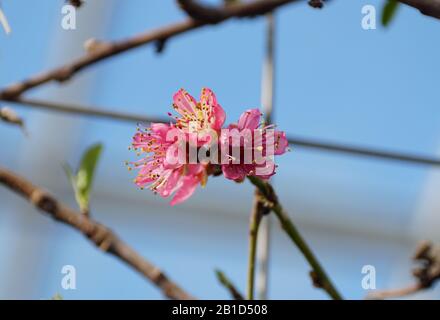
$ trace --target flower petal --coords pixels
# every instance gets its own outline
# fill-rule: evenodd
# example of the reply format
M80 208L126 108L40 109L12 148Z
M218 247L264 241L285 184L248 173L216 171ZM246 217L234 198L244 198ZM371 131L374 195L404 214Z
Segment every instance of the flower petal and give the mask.
M163 123L151 123L151 125L150 127L152 132L157 133L164 141L166 138L167 133L170 128L171 127L167 124Z
M176 193L174 197L170 203L170 205L174 206L175 205L183 202L187 200L194 192L199 182L199 179L195 176L185 176L182 180L182 185Z
M258 109L249 109L244 112L240 117L238 124L238 128L241 130L246 129L254 130L258 127L260 123L261 113Z
M166 197L168 197L175 189L178 184L179 180L181 176L181 172L178 170L173 170L173 171L169 176L167 180L167 182L164 188L160 191L161 196Z
M214 93L211 89L207 88L203 88L201 93L200 102L202 106L206 105L211 112L211 122L213 130L220 130L225 122L226 116L225 112L222 107L218 103L216 97Z
M180 89L179 91L174 94L173 98L175 110L178 112L183 116L186 112L194 114L196 109L197 103L195 99L185 90L184 89Z
M246 177L247 173L243 166L239 164L225 164L227 165L222 165L222 171L224 176L228 179L236 181L241 181Z
M284 131L275 131L275 149L274 154L276 155L280 155L285 153L286 152L289 145L286 135Z

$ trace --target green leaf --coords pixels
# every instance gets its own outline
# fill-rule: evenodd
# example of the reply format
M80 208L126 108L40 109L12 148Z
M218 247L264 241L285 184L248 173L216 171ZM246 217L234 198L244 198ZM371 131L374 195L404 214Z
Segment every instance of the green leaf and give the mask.
M381 21L383 26L388 26L389 24L395 16L396 13L400 3L395 0L387 0L383 7Z
M103 148L102 144L97 143L88 148L82 157L79 167L75 175L70 166L66 164L63 167L67 177L71 183L74 190L76 200L80 208L81 212L88 213L89 207L90 196L95 170Z
M76 193L76 177L73 172L72 168L66 163L65 162L62 166L65 172L67 177L71 183L72 186L75 191L75 195Z

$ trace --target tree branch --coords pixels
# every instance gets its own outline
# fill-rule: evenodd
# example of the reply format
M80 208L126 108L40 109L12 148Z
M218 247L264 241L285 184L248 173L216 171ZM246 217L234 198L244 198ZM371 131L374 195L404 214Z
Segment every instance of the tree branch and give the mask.
M71 104L34 99L19 98L15 98L7 101L10 103L18 104L24 106L28 106L36 109L40 109L76 115L81 115L93 117L105 118L114 120L146 123L157 122L164 123L169 122L169 119L156 117L150 117L134 114L114 111L93 106L84 106L73 104Z
M124 52L153 42L163 42L171 38L184 33L212 23L200 20L190 19L185 21L167 26L135 36L131 38L111 43L102 43L98 48L75 60L60 67L32 76L21 82L9 86L0 91L0 99L4 100L18 97L29 90L52 81L63 82L70 79L76 73L96 63ZM221 22L231 18L237 18L250 17L267 13L283 5L299 1L300 0L257 0L247 3L239 3L228 6L221 10L221 16L216 18L215 23ZM423 13L440 19L440 0L398 0L401 2L418 9ZM180 2L192 4L194 9L195 1L184 1L180 0Z
M78 72L96 63L124 52L153 42L163 41L192 30L210 24L198 20L190 19L183 22L177 23L138 35L128 39L110 43L101 43L98 48L92 50L87 54L65 65L31 77L21 82L9 86L0 92L0 99L5 100L15 98L27 91L34 88L52 81L64 82L69 79ZM298 0L257 0L253 2L234 5L227 9L221 21L224 21L231 18L238 18L263 14L285 4L300 1Z
M209 6L201 4L197 1L191 0L177 0L177 2L180 6L192 19L214 24L219 22L223 20L225 16L226 12L225 11L225 7L219 7Z
M266 14L283 5L298 0L260 0L244 3L239 2L220 7L210 6L201 4L198 0L177 0L180 6L192 19L202 21L206 23L216 24L231 17L241 18L250 17Z
M68 80L75 74L83 69L103 60L114 56L131 49L138 47L142 45L162 39L172 37L200 26L200 24L192 20L189 20L184 22L178 23L155 30L124 40L117 42L101 44L96 50L92 50L87 54L65 65L31 77L19 83L14 84L4 89L0 94L0 99L9 99L18 97L23 93L31 89L52 81L62 82Z
M277 217L282 227L286 233L298 248L301 252L311 267L312 269L311 275L314 285L326 291L331 298L337 300L341 300L342 297L334 286L312 251L299 232L278 200L278 198L272 186L268 183L254 176L249 176L248 178L251 183L255 185L264 197L266 202L265 206L270 207Z
M440 0L397 0L400 2L407 5L415 8L419 10L422 14L433 17L439 19L440 19Z
M83 4L83 0L68 0L65 2L67 2L73 6L77 8L81 7Z
M60 202L51 195L22 177L5 169L0 167L0 183L12 190L26 199L37 208L47 213L55 220L69 225L86 236L100 249L113 255L127 264L147 278L160 289L166 297L173 299L195 299L182 289L165 275L160 269L143 258L135 251L120 239L107 227L77 212Z

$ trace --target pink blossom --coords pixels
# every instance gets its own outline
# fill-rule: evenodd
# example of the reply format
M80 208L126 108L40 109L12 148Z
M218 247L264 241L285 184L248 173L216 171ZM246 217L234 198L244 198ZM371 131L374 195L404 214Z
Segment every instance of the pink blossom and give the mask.
M205 130L210 129L218 131L222 128L226 117L223 108L218 103L215 94L209 88L203 88L200 97L200 101L198 102L187 92L183 89L180 89L173 97L173 107L181 116L176 118L177 121L176 126L181 129L186 129L199 132Z
M174 125L158 123L154 123L149 127L144 130L140 129L133 138L132 147L140 153L147 153L144 158L133 163L134 168L139 170L134 182L141 188L147 187L163 197L168 197L175 192L175 194L170 204L173 205L183 202L191 196L199 183L204 184L206 180L206 165L200 164L188 164L170 163L167 159L167 152L174 143L174 141L167 141L167 135L170 130L177 130Z
M164 198L173 195L171 206L180 203L188 199L194 192L198 185L205 185L209 174L220 168L217 159L226 157L226 161L221 163L221 168L225 177L237 181L242 181L246 176L254 175L266 180L275 173L275 168L273 156L285 153L288 143L284 132L273 130L273 126L261 126L261 113L256 109L250 109L243 113L237 124L230 124L227 128L238 134L249 133L239 140L238 145L229 145L230 139L235 140L221 128L225 121L225 113L211 90L204 87L198 103L185 89L180 89L173 97L173 107L178 115L172 118L176 121L170 124L154 123L148 128L138 128L138 132L133 137L132 146L142 158L136 162L132 162L129 168L138 170L134 183L141 188L147 187ZM201 151L209 150L210 155L214 154L210 148L214 146L221 150L221 154L210 157L206 160L196 159L196 163L191 162L190 150ZM251 156L248 162L244 151L250 151ZM211 140L212 136L206 133L215 132L215 140ZM194 133L197 137L195 142L190 138ZM235 151L239 151L239 155L234 157Z

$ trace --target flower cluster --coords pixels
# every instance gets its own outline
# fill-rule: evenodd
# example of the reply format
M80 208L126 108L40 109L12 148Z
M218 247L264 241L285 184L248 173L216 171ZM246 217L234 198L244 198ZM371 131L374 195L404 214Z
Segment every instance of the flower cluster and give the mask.
M284 154L289 146L284 132L275 130L270 126L261 125L261 112L257 109L251 109L244 112L240 117L238 122L223 128L226 116L211 89L203 88L198 102L187 92L181 88L173 97L173 107L177 115L168 114L174 119L169 124L154 123L147 127L139 127L133 138L132 147L139 155L144 154L143 158L135 162L130 163L129 169L134 168L138 170L138 174L134 182L141 188L147 187L163 197L167 197L174 194L171 205L175 205L184 201L192 195L199 184L204 186L209 175L215 172L221 172L226 178L236 181L241 181L252 175L268 180L275 172L274 156Z

